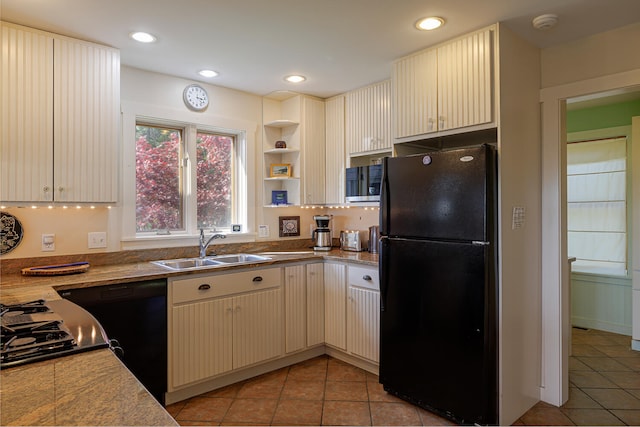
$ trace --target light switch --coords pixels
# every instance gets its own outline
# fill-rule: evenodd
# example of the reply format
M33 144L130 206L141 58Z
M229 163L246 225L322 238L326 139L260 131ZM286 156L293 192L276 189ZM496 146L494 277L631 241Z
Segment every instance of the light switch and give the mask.
M44 234L42 235L41 246L41 250L44 251L55 251L55 234Z

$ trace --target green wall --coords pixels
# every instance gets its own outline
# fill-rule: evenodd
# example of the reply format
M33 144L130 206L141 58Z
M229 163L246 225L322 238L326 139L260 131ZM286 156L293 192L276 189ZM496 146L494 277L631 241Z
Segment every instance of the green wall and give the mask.
M640 100L636 100L603 106L587 108L578 110L567 111L567 132L575 132L621 126L630 126L632 117L635 116L640 116Z

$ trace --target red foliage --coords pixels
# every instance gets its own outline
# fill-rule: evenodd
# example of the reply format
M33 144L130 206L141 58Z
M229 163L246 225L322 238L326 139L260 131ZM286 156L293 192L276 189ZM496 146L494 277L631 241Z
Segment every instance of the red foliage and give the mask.
M180 146L179 133L171 132L169 140L159 143L150 144L144 136L140 136L136 142L136 221L137 231L173 230L184 229L179 162ZM197 155L197 220L199 228L228 228L231 221L231 202L232 180L231 163L233 148L233 138L210 134L198 134Z

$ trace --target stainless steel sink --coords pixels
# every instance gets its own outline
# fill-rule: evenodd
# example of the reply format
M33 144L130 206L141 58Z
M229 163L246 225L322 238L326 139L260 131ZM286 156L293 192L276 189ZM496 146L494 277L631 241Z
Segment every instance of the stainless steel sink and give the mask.
M263 256L251 254L236 254L232 255L224 255L216 256L215 259L217 262L229 264L246 263L264 261L272 259L271 258Z
M263 256L250 254L231 254L201 258L189 258L153 261L151 263L173 270L188 270L209 268L218 266L229 266L239 264L252 263L266 261L270 260L271 258Z
M186 258L184 259L177 259L156 261L152 261L152 263L169 269L176 270L194 269L196 268L211 267L223 264L219 262L210 258Z

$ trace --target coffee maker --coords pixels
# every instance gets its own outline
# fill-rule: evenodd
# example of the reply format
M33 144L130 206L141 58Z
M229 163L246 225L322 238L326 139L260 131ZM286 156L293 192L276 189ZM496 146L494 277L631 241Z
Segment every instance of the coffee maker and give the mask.
M329 223L331 219L331 215L316 215L312 218L316 221L316 226L317 228L313 230L312 239L314 243L313 249L317 251L327 251L331 250L332 244L331 231L329 227Z

